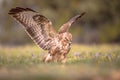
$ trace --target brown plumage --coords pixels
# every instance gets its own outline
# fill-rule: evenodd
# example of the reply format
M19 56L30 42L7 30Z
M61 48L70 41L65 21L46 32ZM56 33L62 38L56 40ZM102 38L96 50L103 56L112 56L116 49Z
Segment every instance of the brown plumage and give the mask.
M66 55L69 53L71 45L72 38L72 34L68 32L69 29L72 23L76 21L78 19L82 17L85 13L83 13L79 15L77 15L69 20L69 21L61 26L58 32L58 34L54 29L51 21L44 16L39 14L39 13L29 8L25 8L17 7L12 9L11 9L8 14L9 14L23 25L24 25L25 30L27 33L36 44L40 46L39 47L45 50L48 50L48 55L44 57L43 61L45 62L56 61L56 62L58 61L65 62L66 60Z

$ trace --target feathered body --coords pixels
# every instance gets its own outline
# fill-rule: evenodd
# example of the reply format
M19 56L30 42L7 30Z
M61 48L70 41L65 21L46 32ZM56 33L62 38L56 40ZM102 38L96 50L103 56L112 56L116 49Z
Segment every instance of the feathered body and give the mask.
M9 13L7 14L9 14L18 21L24 26L25 30L27 33L36 44L41 48L45 50L48 50L48 55L42 60L45 62L56 61L60 61L64 62L66 61L66 57L67 53L69 53L71 45L72 38L72 34L68 32L69 29L72 23L74 22L79 18L85 14L85 13L80 14L82 15L78 15L69 20L69 21L61 26L58 32L58 34L54 29L51 21L42 15L41 15L37 12L29 8L25 8L17 7L12 9L11 9Z

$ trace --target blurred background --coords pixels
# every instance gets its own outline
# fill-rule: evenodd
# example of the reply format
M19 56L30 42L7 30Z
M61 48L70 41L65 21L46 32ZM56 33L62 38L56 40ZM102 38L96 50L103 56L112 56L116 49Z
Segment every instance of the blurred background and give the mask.
M60 26L66 22L72 17L80 13L85 12L86 12L86 15L80 19L75 23L72 25L70 31L73 35L73 42L76 43L90 44L109 43L120 43L120 0L24 0L0 0L0 44L9 45L19 45L24 44L33 43L33 42L25 32L21 25L19 24L8 15L8 13L11 8L20 7L28 7L39 12L41 14L45 16L50 19L55 27L56 30L58 30Z

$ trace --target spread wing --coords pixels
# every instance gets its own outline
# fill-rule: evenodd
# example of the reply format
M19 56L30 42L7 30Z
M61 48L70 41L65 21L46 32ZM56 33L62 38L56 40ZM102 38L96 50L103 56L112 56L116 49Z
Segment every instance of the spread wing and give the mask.
M8 14L9 14L13 17L23 25L24 25L25 30L34 42L36 42L41 48L45 50L49 50L52 44L52 41L56 34L56 33L53 28L52 23L52 22L47 19L47 18L42 15L41 15L37 12L29 8L23 8L17 7L12 9L11 9Z
M67 32L72 24L73 23L80 18L86 13L84 12L82 13L77 15L72 18L67 22L60 27L59 32L60 33L62 33Z

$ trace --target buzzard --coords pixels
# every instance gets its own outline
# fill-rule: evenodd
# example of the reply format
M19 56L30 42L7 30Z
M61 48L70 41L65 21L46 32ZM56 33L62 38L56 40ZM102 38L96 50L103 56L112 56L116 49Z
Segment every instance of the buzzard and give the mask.
M64 63L65 61L66 63L66 56L69 52L71 47L72 35L72 34L68 32L69 29L72 24L73 23L80 18L86 13L84 12L75 16L69 20L69 21L62 25L58 31L58 32L55 31L51 21L49 19L35 11L29 8L25 8L17 7L16 8L12 8L9 12L8 14L10 14L10 15L24 26L25 30L27 33L36 44L41 48L45 50L48 50L48 53L43 59L44 62L49 62L53 61L57 62L59 61Z

